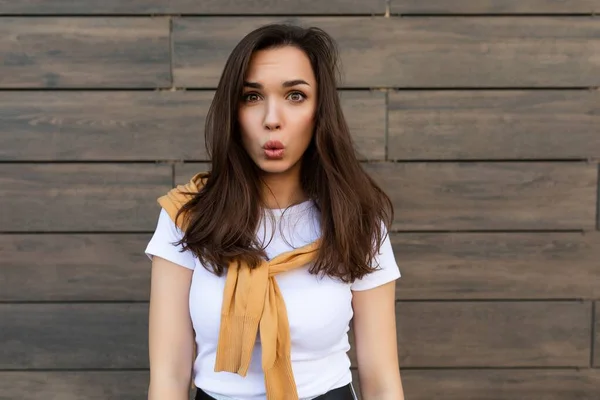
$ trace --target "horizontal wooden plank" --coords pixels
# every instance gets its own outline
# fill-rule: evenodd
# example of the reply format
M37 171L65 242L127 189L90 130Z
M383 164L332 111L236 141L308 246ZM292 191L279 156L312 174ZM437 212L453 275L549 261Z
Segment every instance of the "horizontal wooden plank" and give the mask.
M120 88L146 88L167 87L171 86L170 71L170 55L169 18L48 18L3 18L0 27L0 57L3 61L0 65L0 88L80 88L85 87Z
M0 128L3 133L0 137L0 161L90 161L207 160L204 139L205 116L215 93L194 91L162 92L89 92L69 91L17 92L0 92ZM385 94L381 92L341 91L342 106L350 127L357 148L363 160L383 160L385 156Z
M203 92L138 92L89 92L69 91L17 92L0 92L0 126L4 134L0 137L0 160L17 161L95 161L114 160L118 161L155 160L205 159L204 131L205 115L214 94Z
M4 344L0 359L0 369L24 370L29 369L89 369L148 368L148 303L86 304L15 304L5 303L0 305L0 318L2 325L0 332L0 341Z
M368 92L362 91L341 91L340 96L342 109L349 127L359 160L384 160L386 149L386 95L382 92L372 91Z
M600 389L600 371L591 369L576 370L570 369L558 369L546 370L542 369L526 370L513 369L503 370L482 370L461 369L457 370L402 370L401 374L405 395L417 400L428 400L432 399L449 400L479 399L484 400L540 400L595 400ZM78 400L84 397L90 400L107 400L117 398L124 400L135 400L146 394L149 375L146 371L21 371L17 372L0 372L0 381L4 382L3 391L0 395L0 400L11 400L17 398L24 400ZM354 387L360 399L360 385L357 369L352 369ZM30 390L37 385L44 390Z
M596 400L600 391L600 370L582 369L578 370L572 369L545 370L541 369L525 370L512 369L502 370L476 369L466 370L405 370L401 372L405 395L412 400L463 400L467 399L488 400Z
M479 366L498 367L552 366L581 367L589 365L591 303L567 302L402 302L397 305L400 362L402 367L475 367ZM147 368L147 304L0 304L3 329L0 334L3 343L7 343L6 350L0 357L0 369L76 369Z
M397 310L400 365L415 367L478 366L564 366L589 367L591 303L573 302L423 302L398 303Z
M434 159L573 159L600 158L600 136L597 131L600 124L600 91L549 91L411 91L393 92L389 94L388 158L397 160Z
M600 367L600 303L596 301L595 306L595 313L594 320L595 330L594 328L595 335L595 339L593 359L593 365L596 367Z
M432 369L421 370L401 369L401 375L405 396L415 400L463 400L467 399L490 400L573 400L597 400L597 394L600 390L600 370L586 369L526 369L444 369L440 370ZM360 398L365 398L359 394L360 384L358 376L358 370L353 369L353 384Z
M159 210L156 199L172 188L172 169L171 165L151 164L0 164L0 209L9 210L0 214L0 226L2 231L23 232L31 231L56 232L70 231L85 232L112 231L154 231Z
M46 234L26 235L0 235L0 268L2 275L0 282L0 301L145 301L149 300L150 276L150 261L143 253L151 234Z
M478 230L483 229L496 230L519 229L595 229L597 167L590 164L578 163L372 163L364 165L365 169L386 191L395 205L396 213L393 229L412 230Z
M187 164L176 164L174 167L175 185L181 185L186 183L196 174L200 172L205 172L210 171L211 167L209 163L191 163Z
M11 400L15 399L26 400L109 400L113 399L126 400L138 400L142 398L146 398L149 381L149 371L0 371L0 380L3 384L0 400Z
M545 0L491 0L483 1L461 0L454 0L450 2L446 0L430 0L426 1L418 0L391 0L391 12L403 14L509 14L544 14L597 13L600 8L600 0L571 0L567 1Z
M331 0L327 1L309 0L300 0L292 2L281 0L257 0L240 2L233 0L205 0L201 1L189 0L130 0L125 2L118 0L106 0L101 2L90 0L73 2L69 0L25 0L17 2L6 0L0 0L0 14L8 15L21 14L43 15L62 14L90 15L97 14L181 14L324 14L364 14L385 13L386 7L386 0Z
M595 232L571 233L538 232L534 233L413 233L392 234L391 239L395 254L403 275L397 286L397 299L548 299L555 298L572 299L576 298L595 299L600 298L600 269L597 264L600 259L600 234Z
M563 367L588 367L590 362L591 302L513 302L509 301L495 302L428 302L399 302L396 306L399 358L401 369L405 367ZM349 353L353 367L357 365L356 356L353 349Z
M330 33L338 43L345 75L341 87L404 87L409 88L436 87L579 87L600 86L600 64L594 61L600 50L600 21L592 18L552 17L530 19L520 18L391 18L341 17L283 18L188 17L174 19L173 27L174 47L174 76L176 87L216 87L227 57L244 35L264 24L274 22L289 22L309 26L315 25Z
M583 163L534 163L363 163L364 169L376 180L392 199L396 210L396 216L392 229L397 230L468 230L595 229L597 169L595 165ZM208 164L191 163L176 166L175 179L177 184L185 183L196 173L208 169Z

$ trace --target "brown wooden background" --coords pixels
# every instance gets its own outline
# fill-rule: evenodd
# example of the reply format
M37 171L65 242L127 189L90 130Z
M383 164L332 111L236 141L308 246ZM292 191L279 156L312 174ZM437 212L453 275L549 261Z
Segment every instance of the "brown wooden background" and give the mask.
M137 1L0 0L0 400L144 399L147 386L147 321L150 263L142 253L159 216L155 198L206 166L201 126L227 54L244 34L267 21L290 21L322 27L339 41L345 74L341 92L345 110L365 166L393 197L397 212L392 239L403 275L397 289L398 345L404 386L408 400L556 400L600 398L600 241L598 230L598 161L600 157L600 41L600 0L369 0Z

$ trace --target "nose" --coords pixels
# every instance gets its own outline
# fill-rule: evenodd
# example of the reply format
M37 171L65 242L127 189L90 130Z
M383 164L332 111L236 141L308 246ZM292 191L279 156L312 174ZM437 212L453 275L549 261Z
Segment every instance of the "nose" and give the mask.
M266 102L266 107L264 119L264 125L265 129L270 131L277 130L281 129L281 123L282 125L281 116L281 112L280 108L275 99L271 99L270 101Z

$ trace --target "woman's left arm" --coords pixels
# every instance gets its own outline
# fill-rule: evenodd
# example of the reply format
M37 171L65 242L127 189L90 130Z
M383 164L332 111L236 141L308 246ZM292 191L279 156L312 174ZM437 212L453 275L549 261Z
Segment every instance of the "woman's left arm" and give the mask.
M363 400L404 400L403 388L400 375L397 346L396 318L395 313L395 280L372 289L361 291L353 291L352 305L354 310L353 326L360 384Z

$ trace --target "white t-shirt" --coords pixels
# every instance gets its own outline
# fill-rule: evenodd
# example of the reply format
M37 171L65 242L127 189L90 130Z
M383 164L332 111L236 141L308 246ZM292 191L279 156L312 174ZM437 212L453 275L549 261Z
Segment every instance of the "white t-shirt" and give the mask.
M377 259L381 269L351 283L344 283L334 278L308 274L309 265L275 276L285 302L289 321L291 338L291 361L299 399L311 399L339 387L346 385L352 381L348 352L350 348L347 334L353 313L351 301L353 291L367 290L397 279L400 275L389 238L385 239ZM156 255L194 271L189 296L189 307L195 335L197 354L193 368L193 381L195 385L217 399L264 400L266 395L263 372L261 366L261 346L258 334L247 376L243 377L229 372L214 372L224 285L226 276L218 277L205 269L191 251L180 252L181 247L171 244L182 238L182 232L172 221L166 211L162 209L159 216L157 227L145 251L149 258ZM256 235L263 243L267 242L266 252L270 260L281 253L309 244L320 237L320 224L319 213L312 201L307 201L284 210L271 210L275 218L273 222L269 216L262 218Z

